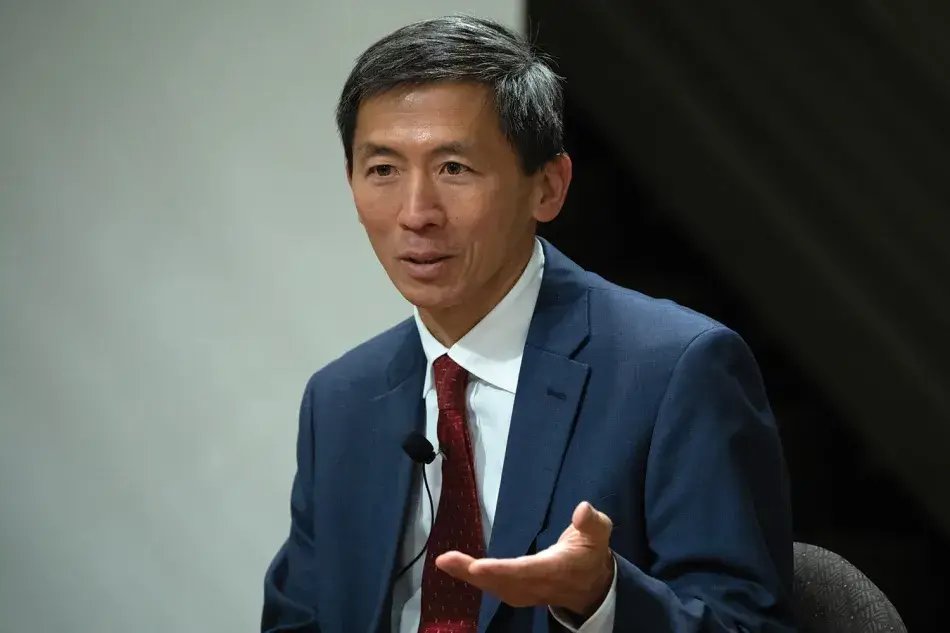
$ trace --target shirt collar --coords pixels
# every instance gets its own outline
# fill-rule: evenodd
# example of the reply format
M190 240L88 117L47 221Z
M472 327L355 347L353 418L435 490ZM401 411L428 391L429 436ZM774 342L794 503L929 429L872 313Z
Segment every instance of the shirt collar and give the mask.
M432 362L445 353L473 376L511 394L515 393L519 376L524 346L539 293L544 269L544 254L540 241L535 240L533 253L520 278L495 308L448 350L429 331L422 322L418 309L414 308L414 316L428 364L423 391L423 397L433 388Z

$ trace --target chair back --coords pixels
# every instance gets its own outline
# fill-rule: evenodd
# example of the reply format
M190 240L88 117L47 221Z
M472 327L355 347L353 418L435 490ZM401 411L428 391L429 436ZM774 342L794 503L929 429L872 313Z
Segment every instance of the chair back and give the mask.
M804 543L794 543L794 572L792 597L793 607L797 615L801 633L906 633L906 629L896 609L881 590L870 579L844 558L830 551L817 546Z

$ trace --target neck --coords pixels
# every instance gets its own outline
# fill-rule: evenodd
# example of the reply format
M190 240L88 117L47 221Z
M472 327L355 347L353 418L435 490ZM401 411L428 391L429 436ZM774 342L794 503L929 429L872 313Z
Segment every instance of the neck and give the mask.
M533 234L527 248L522 248L518 257L513 259L511 265L504 268L486 284L485 290L476 297L471 298L456 306L437 310L419 308L419 314L423 323L429 331L444 347L449 348L464 336L492 311L510 291L524 272L533 253L534 239Z

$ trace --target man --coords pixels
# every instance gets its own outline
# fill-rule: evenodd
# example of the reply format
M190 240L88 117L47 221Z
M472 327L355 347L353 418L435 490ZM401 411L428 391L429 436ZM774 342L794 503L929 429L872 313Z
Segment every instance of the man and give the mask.
M296 474L291 493L292 530L266 576L262 631L345 633L616 631L672 632L792 631L788 605L792 550L789 504L782 450L755 361L738 335L701 315L611 284L580 268L535 235L536 226L559 215L572 176L571 160L562 150L562 94L557 76L523 40L495 23L466 16L415 23L376 42L357 62L338 102L338 121L356 210L379 260L397 289L415 306L415 316L345 354L311 377L301 407ZM425 434L440 454L421 467L403 451L402 443L414 430Z

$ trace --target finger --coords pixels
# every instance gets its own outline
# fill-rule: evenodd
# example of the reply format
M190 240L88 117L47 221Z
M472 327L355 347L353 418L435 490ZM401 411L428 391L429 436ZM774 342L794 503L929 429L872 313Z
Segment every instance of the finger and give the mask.
M491 564L485 566L485 559L476 560L469 556L454 550L437 557L435 561L436 566L450 576L467 583L485 592L489 592L498 595L503 599L510 598L512 588L524 584L508 573L492 573Z
M579 504L575 510L572 517L572 524L576 530L597 540L609 540L612 529L612 522L607 515L595 509L590 503L585 501Z
M513 582L519 582L542 578L550 574L553 566L548 556L531 555L508 559L476 559L457 551L451 551L443 554L436 558L435 563L437 567L449 575L482 588L495 587Z
M537 554L513 559L477 559L470 567L470 578L468 582L486 592L494 595L504 602L515 607L537 606L549 604L552 594L550 585L552 579L561 577L546 570L549 563L543 559L537 561Z
M469 571L473 577L486 580L493 583L514 581L519 582L532 582L551 577L556 577L558 573L564 566L564 553L559 550L548 549L535 554L506 559L489 558L476 560L471 564Z
M451 551L438 556L435 561L435 566L448 574L461 580L471 583L471 574L470 569L472 565L476 560L472 557L461 552L455 551Z

